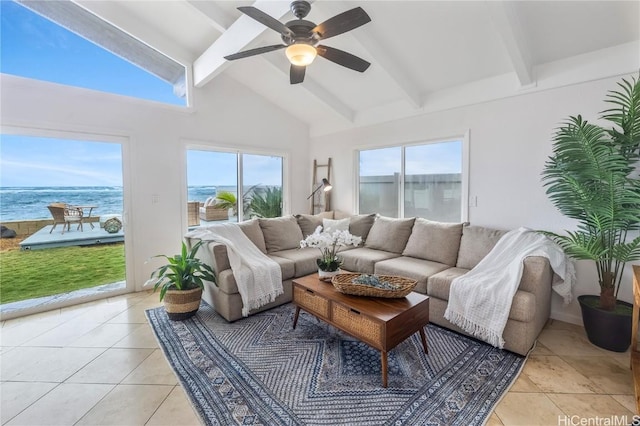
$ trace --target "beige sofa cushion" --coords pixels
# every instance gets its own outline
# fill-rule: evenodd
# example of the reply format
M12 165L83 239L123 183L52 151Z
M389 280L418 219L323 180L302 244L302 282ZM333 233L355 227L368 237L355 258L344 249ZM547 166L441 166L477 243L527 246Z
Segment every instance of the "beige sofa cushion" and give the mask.
M253 220L245 221L238 224L240 228L244 233L262 252L266 254L267 252L263 233L258 220L254 218Z
M222 271L218 274L218 287L224 292L228 294L233 294L239 292L235 278L231 269L230 268ZM280 266L282 274L282 280L284 281L294 277L295 265L292 260L276 256L269 255L269 258L276 262Z
M451 282L456 278L465 274L470 270L468 269L455 267L444 270L430 277L427 282L427 295L447 301L449 300L449 294Z
M361 237L365 242L367 238L371 228L374 223L376 219L376 214L369 214L367 215L356 215L351 217L349 225L349 231L352 235Z
M374 265L380 261L400 256L399 254L362 247L352 249L342 252L338 255L343 259L343 264L341 268L348 271L372 274L374 273Z
M282 217L265 219L261 218L259 220L260 226L264 235L266 249L268 253L285 250L298 248L303 237L302 232L295 217L293 216L286 216Z
M298 224L302 232L304 238L313 233L317 227L323 225L323 219L333 219L334 215L333 210L328 212L323 212L315 215L305 214L301 214L295 215Z
M295 266L294 277L300 277L311 274L318 271L318 268L316 260L320 257L320 251L316 248L310 248L306 248L285 250L271 253L271 255L287 259L293 262Z
M277 263L280 267L282 275L282 280L284 281L295 277L295 262L292 260L273 255L268 255L269 258Z
M404 276L416 280L417 284L414 290L424 294L427 292L427 279L431 276L450 267L444 264L436 262L408 257L399 257L382 261L375 264L374 270L375 274L384 275Z
M450 292L451 282L456 278L464 274L469 271L468 269L456 268L450 268L430 277L427 283L427 294L432 297L448 301ZM536 302L534 294L523 290L517 290L513 299L509 315L509 319L525 322L533 321L536 312Z
M381 216L375 220L367 237L364 247L374 249L400 254L403 252L411 233L415 218L402 219L398 219Z
M498 241L507 231L487 228L479 226L464 226L462 232L459 251L456 266L460 268L472 269L489 253Z
M452 266L456 264L462 233L463 223L447 223L431 221L421 218L416 218L412 231L402 255L442 263Z

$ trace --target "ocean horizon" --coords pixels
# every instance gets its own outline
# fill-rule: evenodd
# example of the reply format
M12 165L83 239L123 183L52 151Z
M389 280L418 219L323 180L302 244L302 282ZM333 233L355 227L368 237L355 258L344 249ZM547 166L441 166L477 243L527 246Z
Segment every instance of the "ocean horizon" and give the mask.
M50 203L61 202L73 205L96 206L92 212L92 216L97 216L109 214L121 214L123 210L123 186L40 186L36 187L0 187L0 222L26 220L48 219L52 217L47 207ZM202 185L188 187L188 200L204 202L208 197L215 196L218 191L226 191L235 192L238 187L225 185Z

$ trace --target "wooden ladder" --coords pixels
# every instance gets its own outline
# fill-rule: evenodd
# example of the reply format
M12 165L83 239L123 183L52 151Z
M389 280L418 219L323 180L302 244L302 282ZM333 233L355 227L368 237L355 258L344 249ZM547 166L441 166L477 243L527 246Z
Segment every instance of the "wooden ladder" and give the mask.
M322 183L322 179L325 178L331 183L331 169L332 161L329 157L327 164L318 164L317 160L314 159L313 164L313 168L312 191L316 190ZM331 210L331 197L330 192L318 191L311 199L310 214L316 214L316 208L318 212ZM318 171L319 168L326 168L326 176L319 176Z

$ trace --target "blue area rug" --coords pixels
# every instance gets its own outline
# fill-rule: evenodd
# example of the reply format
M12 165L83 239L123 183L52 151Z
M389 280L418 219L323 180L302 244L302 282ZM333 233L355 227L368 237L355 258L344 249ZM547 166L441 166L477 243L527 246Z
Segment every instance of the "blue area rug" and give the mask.
M380 353L301 310L297 328L292 330L294 307L289 304L231 323L218 316L210 306L203 302L196 316L186 321L171 322L162 307L148 310L147 317L170 364L174 370L204 424L211 425L448 425L482 425L491 413L494 406L516 378L526 359L434 325L429 325L426 330L429 354L424 354L417 333L389 352L388 388L381 388Z

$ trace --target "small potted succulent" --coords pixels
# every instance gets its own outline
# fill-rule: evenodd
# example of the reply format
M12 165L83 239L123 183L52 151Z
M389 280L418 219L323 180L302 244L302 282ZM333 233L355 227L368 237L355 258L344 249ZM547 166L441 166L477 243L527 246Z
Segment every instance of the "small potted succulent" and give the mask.
M181 253L171 257L164 255L158 255L153 257L163 257L169 262L152 272L151 279L155 280L154 291L160 288L160 301L164 301L164 306L169 318L173 320L183 320L191 317L196 313L200 305L201 297L205 280L217 285L215 271L209 266L196 257L197 252L204 241L198 241L189 251L185 242L183 240Z

